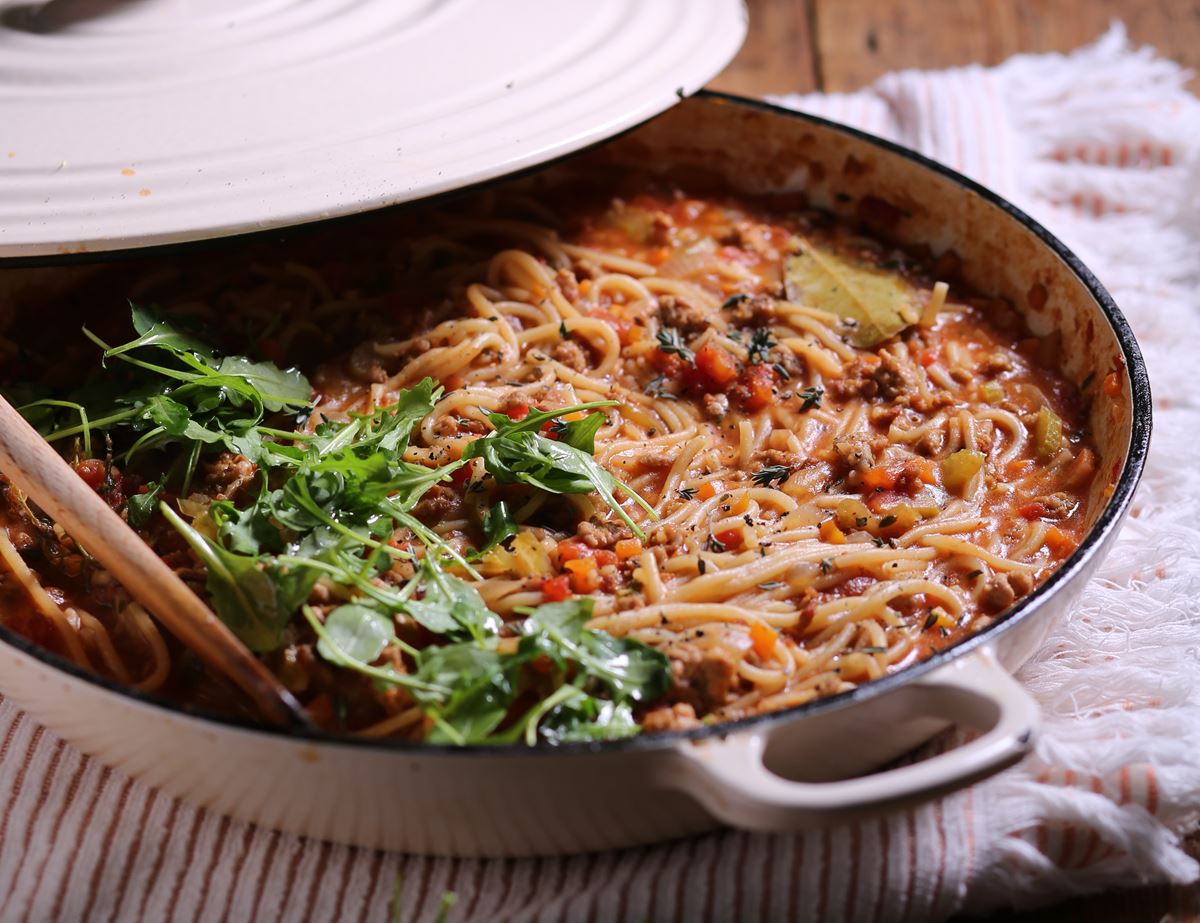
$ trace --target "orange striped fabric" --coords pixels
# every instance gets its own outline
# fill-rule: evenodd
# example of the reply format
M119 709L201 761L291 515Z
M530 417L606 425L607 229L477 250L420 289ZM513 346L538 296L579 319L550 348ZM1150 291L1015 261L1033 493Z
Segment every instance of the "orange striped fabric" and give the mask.
M445 892L457 895L452 920L725 920L922 921L942 918L962 907L975 873L977 842L990 832L979 829L971 789L915 811L806 834L774 836L727 832L658 847L558 860L479 861L409 857L307 840L262 829L189 806L104 767L60 741L10 703L0 700L0 790L7 793L0 819L0 921L164 921L391 921L397 904L401 921L433 920ZM1127 766L1113 779L1102 780L1048 772L1044 784L1081 786L1153 810L1159 799L1152 766ZM1064 869L1080 864L1065 830L1029 832ZM1092 847L1095 862L1106 854Z
M479 861L410 857L311 841L258 828L189 806L115 772L61 742L9 702L0 700L0 790L8 793L0 813L0 921L110 921L116 923L251 921L270 923L334 923L338 921L432 921L446 891L457 895L450 920L693 920L931 920L955 910L966 887L965 845L976 836L961 794L932 809L804 835L773 836L726 832L658 847L557 860Z

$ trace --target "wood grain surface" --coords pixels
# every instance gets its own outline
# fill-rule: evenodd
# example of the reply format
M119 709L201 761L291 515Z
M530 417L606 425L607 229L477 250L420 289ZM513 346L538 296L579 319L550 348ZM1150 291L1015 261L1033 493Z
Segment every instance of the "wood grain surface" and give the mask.
M855 91L888 71L907 68L940 68L973 63L993 65L1017 53L1069 51L1100 36L1114 19L1124 21L1133 43L1151 45L1164 55L1200 71L1200 0L748 0L751 18L748 39L736 59L710 85L715 89L747 95L817 91ZM988 920L1015 923L1175 923L1200 920L1200 887L1155 886L1071 900L1035 911L996 914ZM1200 858L1200 835L1188 840L1189 851ZM1200 93L1200 80L1193 76L1190 89Z
M819 90L835 92L856 90L888 71L906 68L939 68L972 63L996 64L1016 53L1066 51L1099 37L1113 20L1123 20L1134 43L1152 45L1165 55L1200 70L1200 2L1196 0L750 0L750 33L739 55L711 85L716 89L751 95ZM1200 80L1192 78L1192 91L1200 91Z

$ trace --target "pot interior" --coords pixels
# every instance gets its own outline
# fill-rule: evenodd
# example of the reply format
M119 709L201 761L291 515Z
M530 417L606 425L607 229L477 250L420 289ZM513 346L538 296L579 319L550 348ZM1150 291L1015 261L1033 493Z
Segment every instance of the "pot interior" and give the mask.
M1060 347L1062 373L1082 391L1092 435L1099 451L1101 475L1094 480L1085 516L1090 527L1103 512L1125 467L1134 434L1135 384L1146 425L1150 411L1147 385L1131 332L1090 272L1037 225L983 189L911 153L831 123L787 114L766 106L707 93L687 100L641 128L587 154L597 164L652 171L754 194L803 195L810 203L864 226L873 236L911 247L927 246L935 258L951 250L961 259L963 279L976 291L1004 299L1024 316L1031 330L1040 337L1055 336ZM1128 367L1130 354L1135 359L1134 380ZM1108 303L1103 307L1094 292L1099 290Z
M935 257L952 250L961 260L961 275L974 289L1003 299L1025 316L1031 329L1041 336L1057 334L1065 375L1081 387L1093 438L1100 455L1100 472L1088 499L1086 520L1093 525L1110 503L1133 446L1143 450L1150 406L1144 375L1129 330L1089 273L1041 230L985 191L915 156L840 127L747 102L708 94L688 100L629 134L568 160L565 169L658 171L682 183L718 184L737 191L795 196L864 225L875 236L909 246L927 246ZM94 262L6 268L0 264L0 362L6 349L19 349L25 332L69 314L72 320L90 310L124 310L121 280L167 265L201 263L213 253L232 252L243 247L276 246L272 238L257 237L181 248L166 248ZM334 246L352 240L375 223L386 232L392 211L323 226L295 229L296 238L317 234ZM1140 442L1135 431L1135 403L1143 435Z

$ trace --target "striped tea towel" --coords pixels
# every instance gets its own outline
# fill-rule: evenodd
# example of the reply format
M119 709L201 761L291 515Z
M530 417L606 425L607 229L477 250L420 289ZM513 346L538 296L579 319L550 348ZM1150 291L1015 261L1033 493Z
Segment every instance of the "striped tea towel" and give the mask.
M6 702L0 711L0 922L20 921L430 921L449 891L458 897L448 920L710 920L924 920L1151 881L1192 882L1200 871L1179 845L1179 834L1196 826L1200 797L1200 691L1195 684L1200 631L1200 495L1194 487L1200 403L1194 384L1200 322L1200 103L1182 88L1187 75L1148 50L1132 50L1117 26L1098 43L1069 56L1022 56L997 68L892 74L860 94L787 98L782 102L853 124L919 149L1000 191L1061 235L1100 275L1130 318L1146 352L1156 396L1157 430L1145 481L1118 544L1070 618L1019 676L1042 704L1046 727L1035 756L995 779L911 812L826 831L784 836L722 833L664 846L560 860L474 861L407 857L308 841L249 826L187 806L86 759Z

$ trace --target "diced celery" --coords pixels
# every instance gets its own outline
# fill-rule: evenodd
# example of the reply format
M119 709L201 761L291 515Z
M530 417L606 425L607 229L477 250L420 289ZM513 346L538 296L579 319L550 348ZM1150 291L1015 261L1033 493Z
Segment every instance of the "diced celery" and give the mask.
M1062 446L1062 420L1058 415L1044 405L1038 413L1034 428L1034 446L1037 457L1043 460L1047 460L1055 456L1060 450Z
M848 498L839 502L836 509L836 517L838 526L844 531L852 531L866 528L871 520L872 515L868 507L859 500Z
M968 485L983 466L985 459L983 454L975 450L962 449L951 454L941 462L942 482L945 489L949 492L963 497Z
M1005 398L1005 393L1003 388L997 381L989 381L980 386L980 394L983 400L993 404L998 403Z
M921 516L917 509L908 504L898 504L890 508L883 510L878 525L878 532L890 536L898 536L909 530L920 521Z

